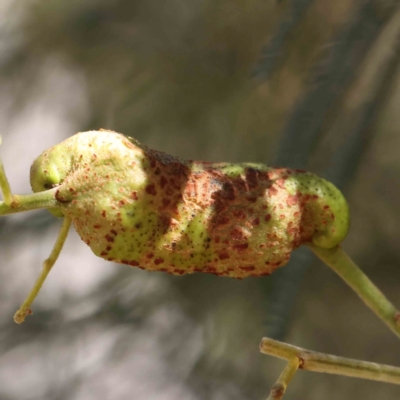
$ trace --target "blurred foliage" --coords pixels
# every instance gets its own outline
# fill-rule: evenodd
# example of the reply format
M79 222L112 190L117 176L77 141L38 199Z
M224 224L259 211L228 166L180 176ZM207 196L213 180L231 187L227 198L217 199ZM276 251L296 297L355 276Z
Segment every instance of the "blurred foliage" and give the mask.
M7 152L13 136L24 155L47 135L59 140L50 123L81 130L107 128L133 136L149 146L183 157L219 161L252 161L307 168L328 177L347 192L353 214L353 226L345 247L395 303L398 293L400 180L399 92L400 22L399 1L369 0L194 0L190 2L179 0L31 1L6 0L0 7L0 115L4 128L2 154ZM398 365L397 340L328 269L321 267L307 252L297 251L290 265L265 278L237 281L201 275L173 277L105 263L80 252L84 245L75 238L62 256L74 272L94 264L92 283L74 291L63 281L52 292L49 280L34 308L35 313L22 327L12 324L12 312L17 308L54 238L52 218L42 213L0 220L0 399L36 400L81 399L264 399L283 364L258 353L258 343L264 335L275 336L310 349ZM399 398L399 387L299 372L284 398L325 399L351 399ZM32 123L27 110L44 103ZM17 165L5 165L10 173Z

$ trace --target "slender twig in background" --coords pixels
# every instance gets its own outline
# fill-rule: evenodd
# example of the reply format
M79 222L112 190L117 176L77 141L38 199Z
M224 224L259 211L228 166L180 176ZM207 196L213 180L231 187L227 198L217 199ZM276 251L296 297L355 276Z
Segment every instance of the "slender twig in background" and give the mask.
M267 400L280 400L283 396L286 391L288 385L296 373L300 366L300 361L301 361L299 357L290 357L286 366L279 377L277 381L273 386L271 390L270 395ZM262 347L261 350L262 352Z
M276 32L265 47L262 53L261 58L254 70L255 77L259 79L269 79L271 74L279 67L279 60L285 47L285 43L293 30L298 24L306 11L313 2L313 0L292 0L288 6L288 10Z
M400 368L392 366L357 360L311 351L268 338L263 338L260 347L261 352L272 356L288 360L290 363L297 359L299 364L298 368L310 371L319 372L366 379L400 385ZM288 376L290 380L296 371L293 371L292 375ZM271 397L272 400L279 397ZM282 374L278 381L282 378ZM287 379L286 386L289 381Z

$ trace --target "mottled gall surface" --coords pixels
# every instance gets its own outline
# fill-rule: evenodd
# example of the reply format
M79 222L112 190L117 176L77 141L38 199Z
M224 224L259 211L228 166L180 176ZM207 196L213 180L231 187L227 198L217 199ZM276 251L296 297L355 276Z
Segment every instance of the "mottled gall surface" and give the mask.
M164 271L178 275L196 272L203 272L238 278L267 275L287 262L293 249L309 241L326 248L336 246L346 235L349 223L348 208L343 196L332 184L310 173L282 168L276 169L259 164L238 164L185 161L148 148L131 139L111 131L91 131L77 134L43 153L32 166L31 183L34 191L44 191L49 185L58 186L56 197L60 207L53 213L70 217L81 239L89 245L95 254L108 260L150 270Z

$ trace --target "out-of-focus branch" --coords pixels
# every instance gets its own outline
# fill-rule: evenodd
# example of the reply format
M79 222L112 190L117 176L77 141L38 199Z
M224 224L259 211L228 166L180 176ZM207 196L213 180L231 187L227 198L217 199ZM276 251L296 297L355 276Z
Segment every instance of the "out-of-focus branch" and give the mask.
M313 0L292 0L290 3L289 10L274 35L266 46L261 56L261 59L255 69L254 73L257 78L268 79L272 73L279 65L279 59L285 46L286 41L293 28L297 25L306 11L313 2Z

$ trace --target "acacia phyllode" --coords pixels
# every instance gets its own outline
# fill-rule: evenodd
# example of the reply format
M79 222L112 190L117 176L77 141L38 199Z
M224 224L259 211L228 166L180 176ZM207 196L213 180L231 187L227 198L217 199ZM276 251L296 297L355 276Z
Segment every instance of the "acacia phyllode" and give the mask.
M31 185L34 192L42 192L54 187L57 207L50 209L53 214L70 218L80 236L96 255L108 260L150 270L163 271L178 275L196 272L203 272L238 278L267 275L287 262L293 249L308 243L327 249L337 246L346 236L349 225L349 215L347 203L340 191L332 184L309 172L284 168L272 168L261 164L245 163L238 164L186 161L146 147L135 140L111 131L103 130L78 133L41 154L31 167Z

